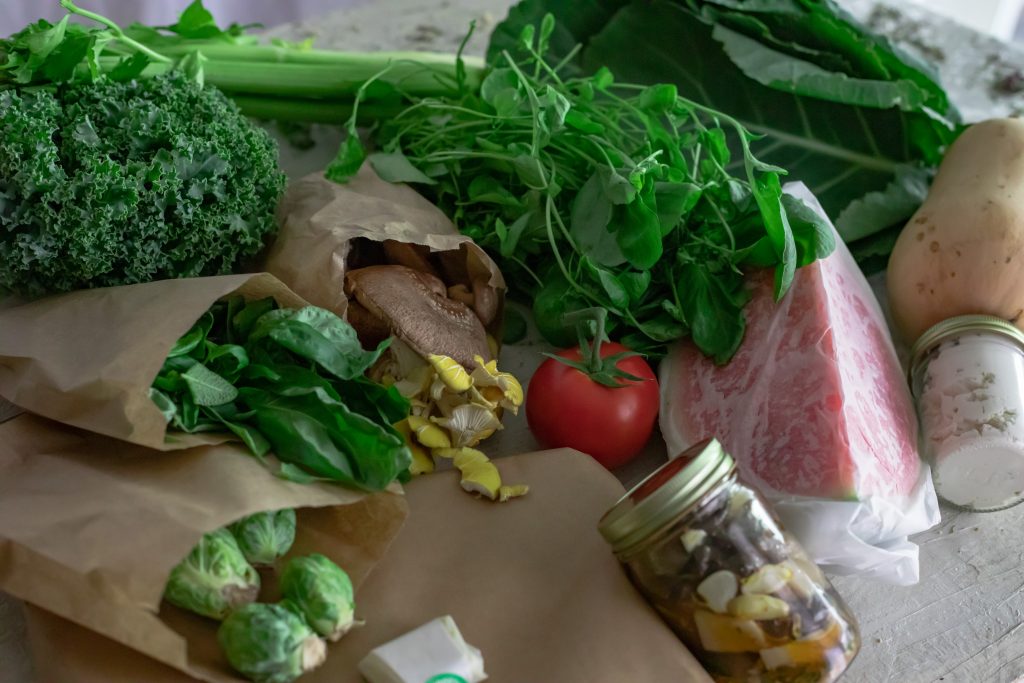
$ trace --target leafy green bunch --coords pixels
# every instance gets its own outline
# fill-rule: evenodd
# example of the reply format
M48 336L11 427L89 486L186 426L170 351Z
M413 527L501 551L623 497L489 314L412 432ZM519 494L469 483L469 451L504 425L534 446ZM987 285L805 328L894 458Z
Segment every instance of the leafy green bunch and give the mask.
M521 59L504 51L478 90L464 88L458 98L420 97L402 113L379 126L372 136L381 151L368 158L385 180L412 182L452 217L459 228L499 258L507 279L522 297L532 299L536 323L551 343L572 344L574 334L565 314L596 306L608 310L610 331L633 349L658 355L668 343L688 333L705 353L724 363L744 338L744 265L775 266L775 296L786 293L797 267L828 254L835 245L828 227L798 201L781 193L780 176L785 170L759 161L749 148L755 137L733 118L678 95L676 86L617 83L607 68L582 78L563 74L571 56L554 65L543 59L556 24L548 14L538 27L524 26L517 46ZM352 135L344 145L333 177L341 180L359 166L359 142Z
M32 297L54 292L229 272L260 251L276 229L273 213L286 181L277 164L277 147L269 135L246 119L231 100L214 88L203 87L200 60L194 53L176 64L126 36L116 25L92 30L65 19L54 25L41 20L0 44L0 289ZM158 62L175 67L164 75L138 79L149 64ZM102 66L100 52L114 47L125 54Z
M589 74L608 66L619 76L643 83L674 82L685 97L729 114L750 130L766 136L753 149L763 160L785 167L812 190L864 268L883 266L899 230L924 199L933 170L962 128L958 112L946 94L933 67L891 43L846 13L835 0L597 0L585 3L560 0L520 0L492 33L488 54L490 64L501 65L505 50L516 55L521 30L551 12L559 23L546 55L555 61L569 56L569 68Z
M151 397L174 429L188 433L231 430L260 459L271 451L281 461L280 476L296 481L328 480L367 490L382 490L408 468L412 459L403 437L391 426L408 415L409 403L394 389L378 385L362 376L388 346L387 340L373 351L363 351L352 327L333 313L317 307L280 309L271 298L245 303L239 296L215 304L173 347L151 390Z

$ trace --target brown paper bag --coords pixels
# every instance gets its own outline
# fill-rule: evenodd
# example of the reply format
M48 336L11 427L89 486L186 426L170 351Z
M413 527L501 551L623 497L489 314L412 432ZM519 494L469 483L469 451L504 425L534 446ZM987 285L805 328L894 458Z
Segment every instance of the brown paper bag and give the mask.
M368 623L331 646L325 665L300 679L300 683L358 683L357 664L370 650L442 614L452 614L468 642L482 650L489 679L497 683L709 683L710 679L678 639L633 588L596 529L597 520L624 492L620 483L588 456L564 450L503 458L503 472L532 485L529 496L498 506L483 505L460 492L455 472L417 478L405 488L412 513L388 553L356 595L357 614ZM191 679L39 609L29 610L30 644L40 683L185 683Z
M298 485L271 476L257 459L230 445L200 447L154 458L147 449L70 428L26 414L0 426L0 589L202 681L221 683L238 680L230 671L216 641L217 623L160 602L169 573L204 534L257 511L299 507L297 535L292 554L323 553L348 571L357 586L383 554L405 518L407 506L397 489L368 496L333 484ZM264 597L272 600L275 587L265 577ZM41 673L41 681L53 681L56 677Z
M167 421L149 397L149 390L172 346L218 299L237 292L249 300L273 296L282 307L300 307L308 304L268 273L159 281L137 285L80 291L43 299L0 311L0 395L21 408L67 424L157 450L173 450L227 441L229 435L167 433Z
M482 277L503 296L506 284L496 264L469 237L461 235L444 213L410 187L381 180L369 164L364 164L357 176L344 185L327 180L322 172L311 174L290 185L278 208L279 234L263 267L313 304L343 315L347 307L344 285L345 272L350 268L373 264L384 255L373 253L387 240L427 247L436 254L438 268L448 286L460 281L466 284ZM487 330L495 335L502 321L500 314Z

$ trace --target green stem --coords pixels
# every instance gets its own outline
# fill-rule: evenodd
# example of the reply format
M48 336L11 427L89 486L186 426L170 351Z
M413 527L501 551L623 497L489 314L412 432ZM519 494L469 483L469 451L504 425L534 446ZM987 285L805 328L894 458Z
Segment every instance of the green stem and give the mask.
M600 372L602 368L601 346L606 336L605 331L608 311L601 307L591 307L563 314L562 321L565 325L576 325L580 339L580 349L584 364L591 374ZM592 343L586 343L586 338L590 336L590 330L585 323L594 322L594 334Z
M79 8L70 0L60 0L61 6L70 12L104 25L113 33L116 39L130 46L136 50L146 55L156 62L167 63L173 62L170 58L154 51L141 43L127 36L118 25L108 18L93 12Z

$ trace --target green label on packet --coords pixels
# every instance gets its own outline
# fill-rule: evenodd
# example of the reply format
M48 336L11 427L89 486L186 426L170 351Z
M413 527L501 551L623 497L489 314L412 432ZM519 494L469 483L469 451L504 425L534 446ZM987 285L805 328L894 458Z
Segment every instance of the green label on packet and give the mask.
M447 673L443 673L431 677L424 682L427 683L468 683L468 681L462 677L456 674Z

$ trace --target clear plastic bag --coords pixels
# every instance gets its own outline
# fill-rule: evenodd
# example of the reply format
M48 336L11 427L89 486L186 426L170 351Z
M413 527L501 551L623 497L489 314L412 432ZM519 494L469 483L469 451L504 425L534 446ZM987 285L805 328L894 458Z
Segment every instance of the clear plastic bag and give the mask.
M659 368L662 391L661 430L672 455L707 437L716 436L736 459L744 478L770 499L783 522L818 564L837 574L857 574L904 585L918 582L918 548L906 538L939 523L939 508L928 468L918 456L917 420L903 370L877 298L837 233L835 250L828 258L798 270L789 294L775 303L772 272L751 273L752 298L746 309L748 324L743 345L728 365L718 367L687 341L675 346ZM789 184L785 190L825 216L812 194L801 184Z

